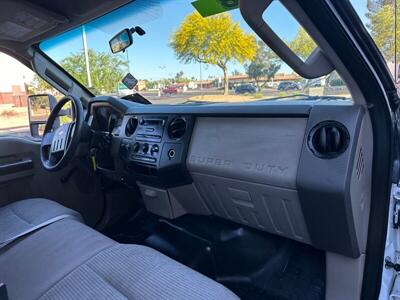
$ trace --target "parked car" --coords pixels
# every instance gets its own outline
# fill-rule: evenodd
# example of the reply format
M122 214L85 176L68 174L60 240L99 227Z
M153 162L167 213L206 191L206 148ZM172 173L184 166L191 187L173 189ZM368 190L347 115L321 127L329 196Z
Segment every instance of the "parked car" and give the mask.
M246 85L241 85L235 88L235 93L238 94L252 93L256 93L257 91L257 90L254 86L249 84L244 84Z
M296 90L300 90L300 87L298 83L291 81L283 81L281 82L280 82L277 89L279 90L277 91L283 91Z
M176 87L172 86L168 87L167 87L162 90L163 94L176 94L178 93L178 89Z

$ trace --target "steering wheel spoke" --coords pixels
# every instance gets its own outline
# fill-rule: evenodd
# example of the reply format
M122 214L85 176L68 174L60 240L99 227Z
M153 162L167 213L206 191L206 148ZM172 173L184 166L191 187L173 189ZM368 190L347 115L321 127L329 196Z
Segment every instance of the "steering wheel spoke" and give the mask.
M60 153L64 153L68 146L68 139L70 132L70 124L66 124L61 126L55 130L51 145L51 149L50 150L51 154Z
M41 146L44 147L50 147L52 143L54 136L54 132L49 132L45 134L44 135L41 142Z

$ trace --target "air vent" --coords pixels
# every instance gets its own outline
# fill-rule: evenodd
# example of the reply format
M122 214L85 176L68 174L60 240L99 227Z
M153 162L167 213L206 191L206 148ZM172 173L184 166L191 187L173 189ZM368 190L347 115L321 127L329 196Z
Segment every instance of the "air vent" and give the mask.
M125 131L126 136L130 136L135 133L136 129L138 125L138 121L136 117L134 117L129 119L126 126Z
M334 158L338 156L343 153L347 149L349 142L349 133L344 125L335 121L326 121L319 124L312 129L309 137L308 142L310 148L315 155L321 158Z
M182 117L176 117L176 118L172 120L168 127L168 134L171 139L179 139L183 137L186 131L187 127L187 120Z

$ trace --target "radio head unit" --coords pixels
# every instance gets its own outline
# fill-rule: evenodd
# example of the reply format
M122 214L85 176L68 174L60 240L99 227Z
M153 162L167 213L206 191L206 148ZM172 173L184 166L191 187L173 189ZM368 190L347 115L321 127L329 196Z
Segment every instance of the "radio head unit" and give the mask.
M167 182L172 176L176 182L176 175L180 176L184 179L185 177L190 178L189 174L186 170L186 158L193 126L193 117L189 116L160 116L139 115L135 116L127 116L128 120L123 120L127 127L130 124L136 124L136 128L130 128L123 138L120 145L120 156L127 162L128 168L134 170L136 174L150 176L157 176L157 178L164 178ZM130 121L133 117L135 121Z

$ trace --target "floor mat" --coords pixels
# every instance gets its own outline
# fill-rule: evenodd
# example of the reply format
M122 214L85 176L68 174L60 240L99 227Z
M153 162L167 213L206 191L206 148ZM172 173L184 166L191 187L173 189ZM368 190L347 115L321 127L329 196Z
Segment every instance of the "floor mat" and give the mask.
M234 223L217 218L200 216L186 216L173 220L167 220L142 210L128 221L120 224L104 233L121 243L130 243L147 245L225 285L244 300L273 299L298 299L315 300L324 298L325 288L325 253L310 246L273 235L265 233Z

